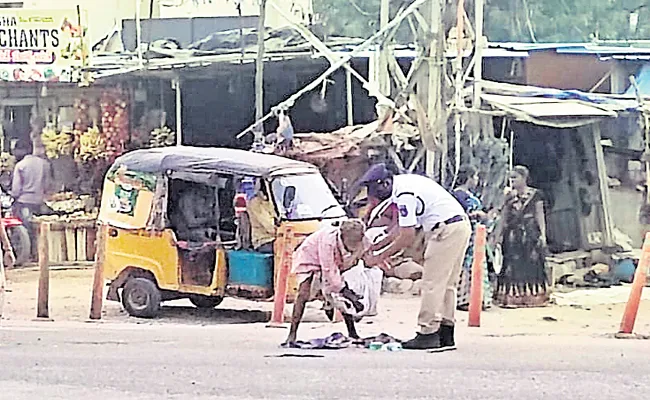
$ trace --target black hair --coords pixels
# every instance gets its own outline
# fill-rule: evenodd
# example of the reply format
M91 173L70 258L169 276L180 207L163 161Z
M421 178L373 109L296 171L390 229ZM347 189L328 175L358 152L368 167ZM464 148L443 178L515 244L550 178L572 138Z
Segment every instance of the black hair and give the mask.
M21 139L17 140L15 145L14 150L20 150L30 152L32 151L33 147L30 141L24 139Z
M473 177L478 173L478 171L474 166L470 165L464 165L459 168L459 170L457 175L456 184L459 185L463 185L465 184Z
M394 162L386 162L385 164L386 170L388 173L387 179L389 179L396 175L399 175L401 171L400 170Z

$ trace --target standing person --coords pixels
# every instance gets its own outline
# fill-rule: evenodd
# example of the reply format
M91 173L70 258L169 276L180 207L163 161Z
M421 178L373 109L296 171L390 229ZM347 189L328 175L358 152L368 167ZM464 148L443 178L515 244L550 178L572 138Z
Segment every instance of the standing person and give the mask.
M470 244L466 252L462 270L458 289L457 308L464 311L467 311L469 303L474 252L474 241L477 223L486 223L488 218L483 209L481 201L473 192L478 185L479 180L478 171L473 167L468 165L460 168L457 178L457 187L452 193L461 204L469 216L472 227L472 235L470 240ZM484 260L483 271L483 309L491 308L493 292L489 277L487 266L487 256Z
M45 207L45 199L50 190L52 183L52 169L50 164L45 155L45 150L42 145L34 144L34 148L31 155L26 155L21 161L16 164L12 180L12 187L11 194L14 199L14 213L23 222L29 233L31 246L30 253L34 260L37 247L36 244L36 233L30 219L35 215L41 215Z
M276 214L274 206L266 190L262 181L259 179L257 183L258 187L256 193L252 199L247 202L247 211L250 223L251 233L251 240L253 248L256 252L274 254L274 245L276 237L276 226L275 224Z
M498 283L496 300L499 305L505 307L533 307L546 305L549 299L545 266L546 230L544 207L541 194L538 190L528 186L529 170L523 166L515 166L510 178L511 189L506 198L502 216L502 232L498 236L502 244L503 258L503 266L498 278Z
M377 164L369 169L361 179L361 183L368 188L368 195L382 201L388 199L397 206L398 216L398 223L385 239L373 246L372 251L382 250L379 254L375 253L364 258L367 264L380 266L391 257L414 242L416 235L416 228L422 227L426 237L421 308L418 317L419 331L414 339L403 343L404 349L417 349L446 350L455 348L454 332L457 286L464 257L471 234L471 227L464 209L455 198L441 186L430 178L413 174L395 175L383 164Z

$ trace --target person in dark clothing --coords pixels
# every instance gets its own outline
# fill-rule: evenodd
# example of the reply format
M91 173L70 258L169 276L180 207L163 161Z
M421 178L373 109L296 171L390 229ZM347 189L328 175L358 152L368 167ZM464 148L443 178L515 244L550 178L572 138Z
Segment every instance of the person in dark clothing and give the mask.
M16 216L22 221L29 233L31 241L31 257L35 259L37 246L37 237L31 220L34 215L42 215L46 208L45 202L46 196L50 193L52 185L52 170L51 165L45 155L45 151L44 147L38 145L34 147L32 154L25 156L21 161L17 163L13 174L11 194L14 200L13 208Z
M503 266L498 278L496 301L500 306L510 308L544 306L549 302L549 295L545 265L546 241L546 229L543 198L540 191L528 186L529 170L523 166L515 166L510 179L512 190L507 194L502 217L502 233L499 235L503 251Z

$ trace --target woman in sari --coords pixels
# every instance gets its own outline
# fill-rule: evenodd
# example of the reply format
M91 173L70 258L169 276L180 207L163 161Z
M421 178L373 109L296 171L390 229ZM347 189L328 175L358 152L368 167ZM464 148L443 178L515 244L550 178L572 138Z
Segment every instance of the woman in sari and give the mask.
M452 193L461 204L470 218L473 233L470 240L470 244L467 250L464 261L458 288L457 299L457 309L467 311L469 305L473 258L474 256L474 241L477 223L487 223L487 215L484 211L481 201L473 192L477 187L479 180L477 170L471 166L463 166L459 171L457 178L457 187ZM491 308L493 292L489 277L486 256L483 267L483 309Z
M498 279L496 301L500 306L509 308L524 307L537 307L547 305L549 298L545 265L546 239L546 229L543 200L541 194L538 190L528 186L529 170L523 166L515 166L510 178L511 190L506 196L502 217L503 224L501 238L503 257L503 264Z

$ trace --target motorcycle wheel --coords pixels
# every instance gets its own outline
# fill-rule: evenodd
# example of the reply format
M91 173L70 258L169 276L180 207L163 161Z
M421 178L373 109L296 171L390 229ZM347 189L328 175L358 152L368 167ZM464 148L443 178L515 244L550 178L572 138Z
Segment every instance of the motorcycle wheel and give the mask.
M16 259L15 266L20 266L25 264L29 261L31 253L31 240L29 234L27 230L24 226L16 226L8 229L8 233L9 239L12 245Z

